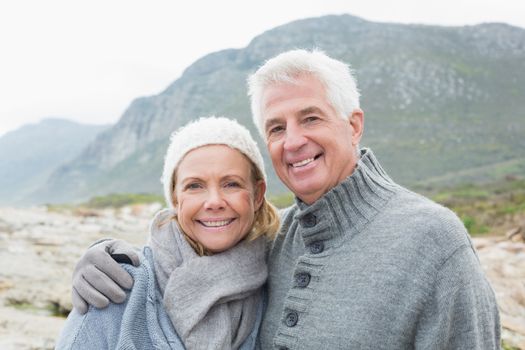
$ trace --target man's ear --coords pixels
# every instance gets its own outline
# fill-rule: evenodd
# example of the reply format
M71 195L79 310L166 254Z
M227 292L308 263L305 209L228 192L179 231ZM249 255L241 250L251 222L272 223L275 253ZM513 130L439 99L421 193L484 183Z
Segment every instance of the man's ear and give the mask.
M255 185L255 186L254 206L256 211L259 210L264 200L264 196L266 191L266 184L264 180L259 180Z
M364 112L359 108L355 108L349 118L349 122L353 130L352 141L352 143L354 146L359 144L363 134L364 128Z

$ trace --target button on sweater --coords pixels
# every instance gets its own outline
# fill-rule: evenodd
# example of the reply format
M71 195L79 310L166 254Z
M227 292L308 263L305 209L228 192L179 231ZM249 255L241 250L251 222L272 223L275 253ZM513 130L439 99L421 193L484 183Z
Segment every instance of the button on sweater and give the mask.
M310 206L299 200L283 214L283 225L269 252L268 304L260 332L260 347L267 349L499 349L500 335L500 321L494 293L481 268L479 260L464 226L453 212L394 183L382 168L371 151L365 149L353 174ZM297 276L309 276L307 283L298 283Z

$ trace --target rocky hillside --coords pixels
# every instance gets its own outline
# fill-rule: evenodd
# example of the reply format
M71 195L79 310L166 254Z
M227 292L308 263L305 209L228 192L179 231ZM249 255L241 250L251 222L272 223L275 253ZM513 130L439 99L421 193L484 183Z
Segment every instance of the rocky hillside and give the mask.
M33 194L32 199L37 202L48 201L58 202L84 199L93 195L114 192L160 192L159 179L164 152L169 133L179 126L196 117L213 114L234 117L253 131L245 85L246 77L268 58L282 51L294 48L320 48L332 56L351 63L357 75L366 117L366 129L363 144L372 147L395 179L409 186L419 183L438 185L469 181L480 182L510 174L521 176L525 175L525 101L522 97L525 90L525 29L502 24L485 24L461 27L449 27L376 23L348 15L341 15L300 20L268 31L254 38L246 48L225 50L207 55L187 68L183 75L158 95L139 98L132 102L117 124L99 136L75 159L56 170L45 185ZM270 191L275 193L284 190L272 173L270 177Z
M66 120L56 119L46 119L36 124L27 125L0 137L0 204L27 203L27 195L44 185L47 178L59 166L77 157L85 146L93 141L96 135L110 126L106 125L91 125L81 124Z

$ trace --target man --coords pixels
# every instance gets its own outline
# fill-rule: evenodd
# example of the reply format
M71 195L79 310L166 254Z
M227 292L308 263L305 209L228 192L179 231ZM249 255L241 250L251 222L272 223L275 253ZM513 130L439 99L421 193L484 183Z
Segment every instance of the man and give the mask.
M500 340L499 316L494 294L483 273L476 254L465 228L452 212L394 183L381 167L371 150L359 149L365 117L359 106L359 94L348 66L317 51L294 50L278 55L264 64L249 80L253 118L266 142L276 173L296 196L296 204L282 213L282 227L269 251L268 304L259 335L261 349L498 349ZM98 306L107 304L106 295L113 300L123 298L123 293L109 277L95 268L108 265L107 274L123 286L132 284L104 251L117 251L122 242L109 241L93 247L79 263L74 278L74 303L81 307L85 306L84 298ZM90 283L103 293L94 291Z

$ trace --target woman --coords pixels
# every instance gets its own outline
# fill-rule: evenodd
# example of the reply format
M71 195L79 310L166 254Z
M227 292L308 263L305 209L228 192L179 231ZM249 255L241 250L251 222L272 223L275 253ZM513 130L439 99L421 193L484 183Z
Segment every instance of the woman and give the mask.
M169 208L158 213L151 223L149 243L142 251L141 266L124 265L134 278L134 285L124 304L113 304L102 310L92 308L83 316L72 310L57 344L57 349L185 349L253 349L262 313L262 288L267 276L265 257L266 240L272 239L279 225L277 211L265 200L266 181L262 157L253 139L245 128L230 119L210 117L201 119L182 128L172 135L166 156L162 178L165 198Z

